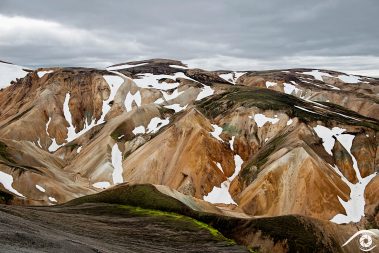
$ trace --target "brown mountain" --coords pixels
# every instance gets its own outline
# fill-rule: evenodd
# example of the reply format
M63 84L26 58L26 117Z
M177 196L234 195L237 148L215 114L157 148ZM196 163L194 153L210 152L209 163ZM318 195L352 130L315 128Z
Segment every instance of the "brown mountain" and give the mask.
M104 70L89 68L39 68L12 82L1 82L0 99L0 202L30 207L2 206L0 212L8 215L2 224L17 220L8 240L1 240L10 252L26 248L14 234L19 233L23 222L30 222L32 227L44 226L45 231L53 228L53 216L66 221L68 226L60 226L54 237L42 238L33 232L28 240L42 240L61 248L60 240L66 240L81 232L67 227L80 226L86 231L101 229L93 217L100 217L107 226L113 227L112 217L127 226L122 217L154 217L156 233L166 236L179 228L161 226L160 219L164 218L169 225L171 211L183 218L210 225L220 233L221 243L229 238L240 244L261 252L357 252L357 241L341 248L344 242L359 229L377 228L379 223L379 194L377 190L379 165L379 79L350 75L334 71L311 69L295 69L264 71L211 71L189 68L180 61L161 59L116 64ZM83 252L103 251L121 252L126 244L110 244L118 235L104 231L109 237L96 236L82 237L79 241L87 246L95 239L94 248L83 247ZM131 227L148 242L144 219L140 219ZM162 245L151 252L171 251L175 246L163 239L153 245ZM216 247L225 247L205 236L201 239L209 243L209 252L222 252ZM237 252L245 250L242 246L233 246L225 252ZM187 244L196 252L196 241L191 236ZM183 234L190 233L184 223L179 229ZM140 245L129 252L147 251ZM74 219L66 219L71 213L76 215ZM51 207L31 207L38 205L47 206L65 204ZM136 243L137 237L132 237L130 243ZM124 230L118 236L128 236ZM71 245L74 251L82 247ZM81 223L85 218L89 220L88 224Z

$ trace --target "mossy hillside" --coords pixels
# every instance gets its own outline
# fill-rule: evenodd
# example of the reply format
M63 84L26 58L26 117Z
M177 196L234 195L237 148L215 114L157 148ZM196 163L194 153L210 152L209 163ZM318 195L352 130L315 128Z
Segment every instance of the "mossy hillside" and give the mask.
M305 122L309 122L321 120L327 124L333 121L343 124L361 126L371 128L375 130L379 130L379 121L361 115L355 112L330 103L324 103L325 107L321 108L313 103L300 99L294 96L267 89L255 87L249 87L235 86L224 93L212 96L199 102L197 106L199 110L210 118L214 118L221 114L229 113L240 107L245 107L249 108L253 107L257 107L264 110L272 110L284 112L291 117L296 117ZM338 113L351 117L357 118L356 120L334 113L337 107ZM303 107L305 110L297 107Z
M178 200L169 196L165 195L159 191L152 185L147 184L141 185L132 185L122 184L108 190L99 193L78 198L68 202L64 205L78 205L84 203L105 203L125 205L129 205L143 208L154 209L164 211L174 212L181 213L185 213L190 212L190 208L188 207Z
M61 206L64 207L68 207L91 203L102 203L115 204L114 207L99 208L96 212L99 214L104 214L124 215L121 210L126 210L130 215L155 217L161 219L159 220L166 219L178 221L182 230L184 225L187 229L204 230L208 230L212 236L219 240L228 241L229 244L236 244L233 240L228 239L221 234L218 230L196 218L197 217L202 217L200 213L193 210L178 200L164 194L159 191L152 185L133 185L129 186L124 184L114 188L95 194L82 197L71 201Z
M180 230L184 228L187 230L195 231L200 230L207 230L212 236L218 240L228 241L230 245L231 244L236 244L234 241L223 236L218 230L207 224L193 218L176 213L172 212L167 212L154 209L148 209L132 206L124 205L120 205L119 207L126 210L131 214L137 216L145 216L158 218L161 221L166 221L164 220L172 221L180 226Z
M237 243L242 244L250 248L250 252L259 252L260 248L244 240L253 234L260 233L262 238L273 241L274 245L279 242L286 243L288 246L289 252L305 252L330 253L341 252L340 245L336 242L334 238L324 234L316 225L318 221L314 219L302 216L290 215L248 219L242 219L230 217L219 216L206 214L207 215L201 215L198 219L206 223L219 230L226 237L235 239Z
M123 184L100 193L79 198L62 205L63 208L67 207L69 208L74 207L73 211L75 211L76 205L80 205L81 210L85 211L85 205L92 203L109 203L115 205L105 205L92 211L97 214L118 215L141 216L158 221L169 222L176 222L178 229L207 229L216 239L233 238L237 243L247 245L252 250L260 250L245 240L253 234L262 233L263 238L271 239L274 243L281 242L287 242L289 248L289 252L339 252L339 248L331 237L324 241L321 231L313 224L315 220L309 218L292 215L262 218L248 219L243 219L193 210L179 201L160 192L152 185L131 185Z

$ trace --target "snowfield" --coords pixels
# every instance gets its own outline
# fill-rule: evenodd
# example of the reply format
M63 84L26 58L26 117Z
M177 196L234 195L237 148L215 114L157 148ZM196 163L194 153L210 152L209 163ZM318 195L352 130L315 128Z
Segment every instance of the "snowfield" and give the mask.
M0 62L0 89L3 88L5 88L9 86L11 81L14 80L16 80L16 78L21 78L25 76L26 76L27 72L23 70L23 67L11 64Z

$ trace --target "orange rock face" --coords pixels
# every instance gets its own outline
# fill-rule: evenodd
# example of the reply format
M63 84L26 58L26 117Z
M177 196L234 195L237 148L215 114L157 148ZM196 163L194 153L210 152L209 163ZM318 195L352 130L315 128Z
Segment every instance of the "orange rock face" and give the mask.
M315 70L297 69L285 71L244 72L237 76L235 72L189 69L183 63L157 59L110 67L106 70L78 68L37 69L0 92L0 169L0 190L14 196L13 203L28 204L53 204L65 202L76 197L98 192L122 182L163 185L189 196L208 201L225 210L251 216L274 216L297 214L329 221L338 215L347 216L354 224L364 220L365 215L374 215L378 200L378 137L379 124L377 97L378 80L357 76L358 83L345 83L339 72L319 70L324 76L322 81L308 74ZM352 210L356 202L359 208Z

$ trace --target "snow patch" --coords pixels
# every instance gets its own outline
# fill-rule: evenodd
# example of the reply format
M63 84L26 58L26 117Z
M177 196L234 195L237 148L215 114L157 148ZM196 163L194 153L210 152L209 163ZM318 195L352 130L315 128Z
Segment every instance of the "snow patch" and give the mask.
M300 106L295 105L294 107L295 107L304 111L306 111L314 114L318 114L318 113L305 108Z
M249 118L254 119L258 127L261 127L268 122L275 124L279 122L279 119L277 118L273 118L267 117L263 114L256 114L253 116L249 116Z
M155 117L151 119L147 127L147 132L150 133L155 133L159 131L159 129L169 124L169 118L167 117L166 119L162 119L158 117Z
M68 130L66 141L69 142L73 140L78 136L73 125L72 121L72 117L69 106L70 95L71 94L67 93L64 100L63 109L64 116L69 125L70 126L66 129Z
M38 71L37 74L39 77L40 78L41 78L46 74L54 72L53 70L48 70L50 71Z
M131 92L128 92L127 96L126 96L124 104L127 111L128 112L132 110L132 105L134 100L137 106L137 107L141 106L141 96L140 91L138 91L134 94L131 94Z
M337 127L333 127L332 129L319 125L313 128L317 134L323 141L323 145L326 151L332 156L332 149L335 143L335 138L339 141L344 148L348 151L351 157L353 162L353 166L358 182L354 184L347 180L348 179L344 176L336 165L332 166L334 170L348 186L350 189L350 198L348 201L344 201L338 196L339 201L344 208L347 215L342 214L338 214L330 220L333 222L339 224L353 222L359 222L364 215L364 210L365 202L364 195L365 189L368 183L378 174L374 173L364 178L362 177L359 170L357 161L355 157L351 152L352 143L355 137L354 135L348 134L342 134L347 130L342 128Z
M14 80L16 80L16 78L21 78L25 76L26 76L27 72L25 72L21 66L19 66L11 64L1 63L0 61L0 89L3 88L5 88L9 86L11 81Z
M35 185L36 188L40 191L44 193L47 191L43 188L43 187L39 185Z
M233 204L237 205L237 204L233 199L230 194L229 190L230 186L231 183L234 179L239 173L240 172L243 161L241 157L239 155L235 155L234 157L235 165L235 170L232 176L231 176L225 181L221 183L220 187L214 186L211 192L204 196L203 199L211 203L216 203Z
M15 189L12 186L14 180L12 175L8 174L4 172L0 171L0 182L4 187L7 190L21 197L26 197L20 193Z
M165 108L172 109L176 112L175 113L179 112L187 108L188 105L183 106L183 107L179 104L171 104L173 105L168 105L164 106Z
M48 147L48 151L50 152L54 152L62 146L63 145L58 145L55 139L56 138L52 138L52 142L50 146Z
M323 81L323 80L322 76L333 77L329 74L324 72L322 72L318 70L313 70L309 72L302 72L302 74L310 75L314 77L314 78L318 80Z
M203 85L202 91L199 93L196 99L196 101L198 101L206 97L210 96L214 94L214 90L209 86Z
M175 80L178 78L182 78L195 81L194 80L188 77L183 73L182 72L178 72L172 75L156 75L149 73L140 74L136 75L140 78L132 80L137 84L135 85L139 86L141 88L153 88L161 90L168 90L176 88L179 86L179 82L171 83L163 82L159 82L160 79L171 79Z
M340 175L344 182L349 186L350 190L350 199L346 202L338 196L339 201L342 205L346 211L346 215L344 214L338 214L330 220L333 222L339 224L354 222L360 222L361 218L365 216L364 209L365 205L365 201L364 194L366 187L369 183L378 173L374 173L364 178L359 180L356 184L353 184L343 177L342 172ZM339 170L338 169L335 165L335 170Z
M50 202L55 202L56 204L57 200L53 197L49 196L48 198Z
M217 125L216 124L212 124L212 128L213 126L214 131L210 132L211 135L218 140L223 141L220 137L221 132L222 134L223 129Z
M284 87L284 92L287 94L292 94L294 92L295 94L299 92L300 91L302 91L295 86L295 85L287 83L283 83Z
M273 87L271 86L275 86L278 84L274 82L266 81L265 86L266 84L266 88Z
M145 132L145 127L141 125L142 126L135 127L132 132L134 135L140 134L144 134Z
M229 72L231 73L220 74L219 77L225 80L234 84L235 84L238 79L238 78L247 73L248 72Z
M109 98L105 101L103 101L102 109L102 113L101 117L97 123L97 124L101 124L105 122L104 117L105 119L106 114L110 111L111 107L109 104L114 98L120 86L124 83L124 79L122 77L118 76L108 75L104 75L103 77L106 81L110 87L111 92L110 93ZM119 72L114 72L117 73Z
M178 89L175 89L173 93L172 91L172 94L168 94L167 92L163 91L162 92L164 99L167 101L171 100L177 97L181 94L183 93L183 91L179 92L178 93Z
M97 182L93 184L93 187L100 189L105 189L110 187L111 185L109 182L105 181L100 181L102 182Z
M216 165L220 170L223 174L224 172L222 166L218 161L216 164Z
M317 126L313 128L316 133L323 141L323 145L325 150L332 156L333 156L332 149L333 148L335 143L335 138L334 140L333 136L336 137L343 133L346 130L338 127L336 127L330 129L324 126L318 125Z
M234 151L234 146L235 136L232 136L231 140L229 141L230 149Z
M174 68L188 69L188 67L186 67L178 65L169 65L169 67Z
M123 174L122 159L122 153L119 149L117 143L115 143L112 148L112 154L111 152L112 160L112 164L114 169L112 173L113 183L113 184L117 184L122 183L124 182L122 172Z
M361 82L360 78L356 76L352 75L339 75L338 78L339 79L344 82L347 83L357 83Z

